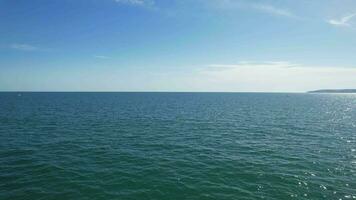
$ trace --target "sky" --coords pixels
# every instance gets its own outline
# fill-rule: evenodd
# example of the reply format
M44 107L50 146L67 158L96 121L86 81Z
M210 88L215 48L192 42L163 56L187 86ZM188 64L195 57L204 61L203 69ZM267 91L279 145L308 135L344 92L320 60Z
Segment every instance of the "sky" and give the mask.
M11 0L0 0L0 91L176 91L199 92L301 92L319 89L347 89L356 88L356 0L176 0Z

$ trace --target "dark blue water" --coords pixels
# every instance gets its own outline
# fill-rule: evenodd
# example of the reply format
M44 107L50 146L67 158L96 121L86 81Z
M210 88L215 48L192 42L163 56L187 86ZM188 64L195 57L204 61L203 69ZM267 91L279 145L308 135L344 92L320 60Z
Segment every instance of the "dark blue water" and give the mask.
M0 200L33 199L180 199L352 199L356 199L356 95L338 94L264 94L242 93L20 93L0 93Z

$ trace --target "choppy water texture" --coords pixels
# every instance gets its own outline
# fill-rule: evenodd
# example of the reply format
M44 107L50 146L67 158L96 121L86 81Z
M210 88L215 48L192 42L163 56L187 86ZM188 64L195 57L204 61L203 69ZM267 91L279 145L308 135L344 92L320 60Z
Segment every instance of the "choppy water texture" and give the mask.
M0 200L33 199L89 199L178 199L296 199L356 199L356 95L292 94L197 93L21 93L0 93Z

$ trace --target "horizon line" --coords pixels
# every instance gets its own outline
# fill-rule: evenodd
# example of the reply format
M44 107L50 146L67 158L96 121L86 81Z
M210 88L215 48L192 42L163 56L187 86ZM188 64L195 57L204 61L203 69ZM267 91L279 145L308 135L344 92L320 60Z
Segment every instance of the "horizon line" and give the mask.
M306 93L309 91L302 91L298 92L294 91L248 91L94 91L96 90L88 91L42 91L38 90L28 91L15 90L3 91L0 90L0 93Z

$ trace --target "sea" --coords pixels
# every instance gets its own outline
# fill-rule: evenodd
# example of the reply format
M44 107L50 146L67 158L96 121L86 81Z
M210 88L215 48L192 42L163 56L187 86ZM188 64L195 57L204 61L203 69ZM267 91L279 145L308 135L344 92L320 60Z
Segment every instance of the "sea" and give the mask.
M239 200L266 199L270 200L291 199L356 199L356 94L261 93L124 93L93 93L76 92L62 93L2 92L0 96L0 200L106 200L110 199L125 200Z

